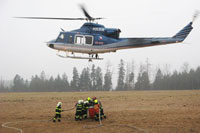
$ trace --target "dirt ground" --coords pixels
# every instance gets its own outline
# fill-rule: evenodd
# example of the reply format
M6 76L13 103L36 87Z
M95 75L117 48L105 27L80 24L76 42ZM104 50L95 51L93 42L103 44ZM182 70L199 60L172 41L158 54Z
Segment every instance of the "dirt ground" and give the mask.
M86 133L94 133L92 132L101 133L114 133L131 132L168 133L188 133L190 132L195 133L200 132L200 91L197 90L193 91L138 91L116 92L69 92L47 93L0 93L0 124L8 122L18 122L8 124L8 126L16 127L22 129L24 133L79 133L77 132ZM102 122L103 126L89 129L83 127L93 127L98 126L99 122L89 119L81 121L75 121L74 116L75 110L67 111L62 113L62 123L47 121L55 115L55 107L58 101L62 101L62 109L68 109L73 108L78 99L85 99L89 96L91 97L95 96L102 102L107 119L103 119ZM11 129L0 127L0 133L16 133L20 131ZM44 121L36 121L38 120L46 120Z

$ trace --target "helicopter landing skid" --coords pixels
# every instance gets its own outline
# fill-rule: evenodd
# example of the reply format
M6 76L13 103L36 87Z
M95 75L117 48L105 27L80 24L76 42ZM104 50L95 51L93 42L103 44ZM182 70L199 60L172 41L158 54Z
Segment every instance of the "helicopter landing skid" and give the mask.
M96 60L103 60L103 58L99 58L98 56L98 58L92 57L87 57L75 56L71 56L67 55L65 56L57 54L57 56L64 58L68 58L77 59L88 59L89 61Z

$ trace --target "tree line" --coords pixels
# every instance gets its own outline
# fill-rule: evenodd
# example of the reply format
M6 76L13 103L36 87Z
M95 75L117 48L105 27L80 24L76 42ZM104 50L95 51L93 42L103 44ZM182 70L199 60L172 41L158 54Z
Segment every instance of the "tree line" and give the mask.
M187 90L200 89L200 66L195 69L189 69L187 64L183 64L183 71L178 71L176 70L172 72L165 72L159 68L156 71L155 76L153 76L153 80L151 82L150 75L151 71L150 71L148 62L144 65L140 64L139 70L137 74L135 72L135 67L134 62L125 64L124 60L121 59L118 66L117 75L117 83L116 87L113 87L113 71L111 71L109 63L106 66L105 73L104 75L101 68L93 64L91 68L87 67L82 69L80 74L75 66L73 70L72 78L70 82L66 73L64 73L61 75L58 74L56 77L51 76L47 79L45 72L43 71L38 75L33 76L30 80L25 79L17 74L15 76L13 80L13 86L5 86L5 82L0 78L0 92L49 92L80 91L107 91L114 90L118 91L135 90Z

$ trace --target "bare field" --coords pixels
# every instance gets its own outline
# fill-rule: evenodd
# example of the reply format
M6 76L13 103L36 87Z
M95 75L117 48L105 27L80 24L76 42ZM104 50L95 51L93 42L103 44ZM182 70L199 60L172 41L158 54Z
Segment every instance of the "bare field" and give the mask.
M16 127L22 129L24 133L79 133L77 132L86 133L94 133L92 132L100 133L105 132L103 133L140 132L148 132L153 133L157 132L162 133L179 133L200 132L200 91L196 90L194 91L138 91L116 92L69 92L47 93L0 93L0 124L8 122L19 122L17 123L10 123L8 126ZM68 109L73 108L78 99L85 99L89 96L91 97L95 96L102 102L105 113L109 118L102 120L103 126L96 128L87 129L82 127L87 126L97 125L100 123L90 119L81 121L74 121L74 116L75 110L67 111L62 113L62 123L54 123L51 121L27 121L30 120L48 120L55 115L55 106L59 100L63 103L62 109ZM11 129L0 127L0 133L17 133L18 131Z

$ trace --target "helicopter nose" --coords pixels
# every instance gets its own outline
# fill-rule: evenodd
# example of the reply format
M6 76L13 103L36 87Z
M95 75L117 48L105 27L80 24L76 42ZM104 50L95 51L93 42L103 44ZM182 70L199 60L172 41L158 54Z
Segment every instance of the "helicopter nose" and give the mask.
M54 44L49 44L50 49L51 48L54 48Z
M51 48L55 48L54 47L55 40L50 40L52 41L47 42L47 46Z
M54 44L48 43L47 42L47 46L51 48L54 48Z

